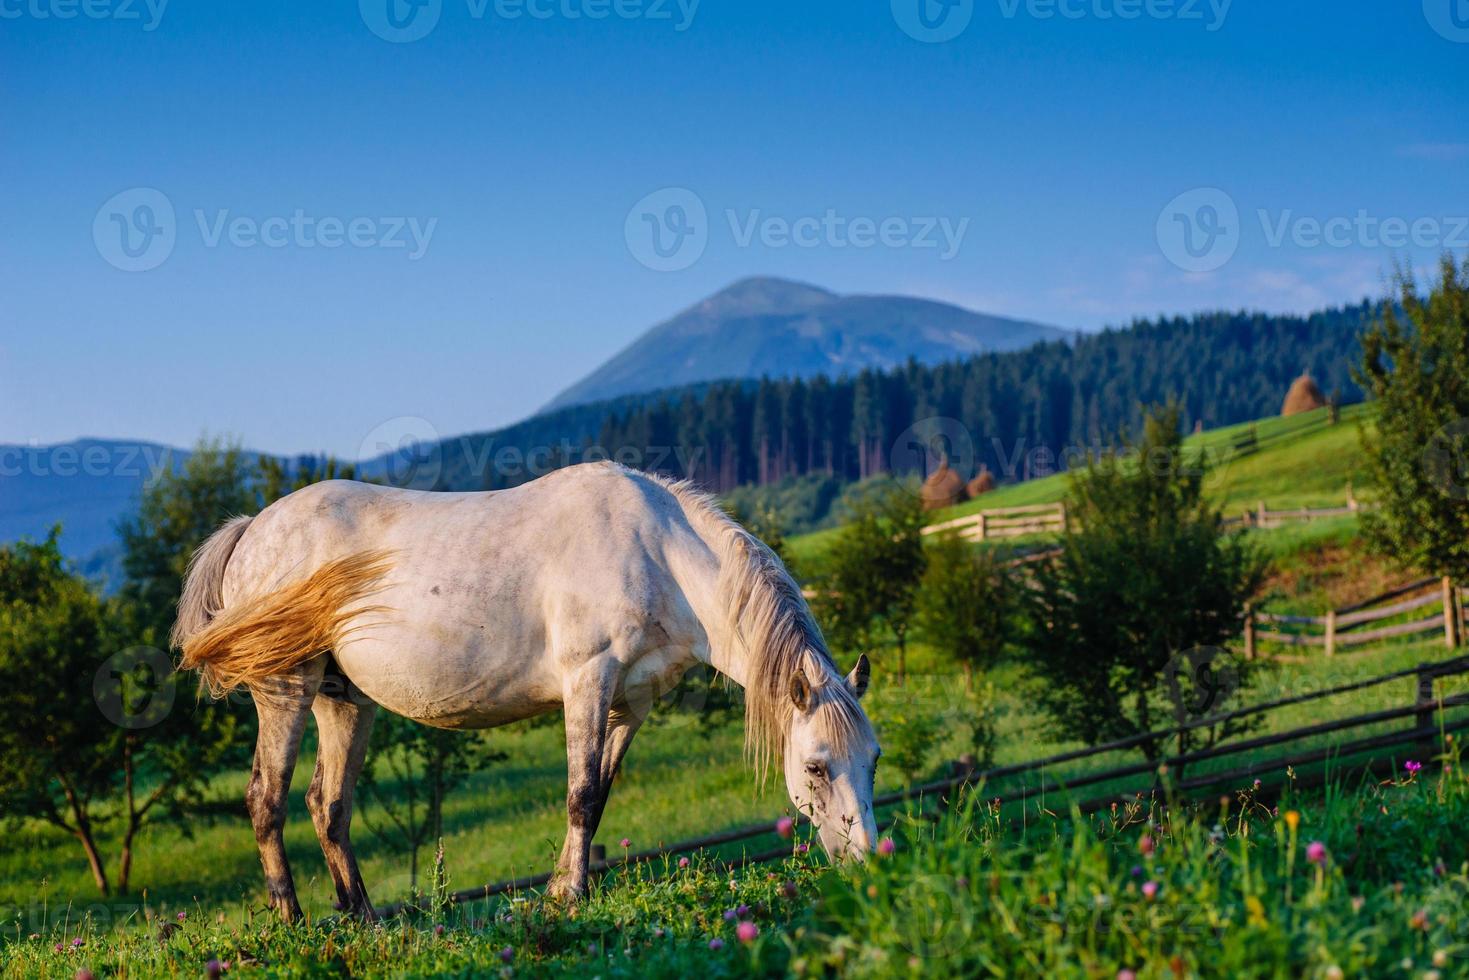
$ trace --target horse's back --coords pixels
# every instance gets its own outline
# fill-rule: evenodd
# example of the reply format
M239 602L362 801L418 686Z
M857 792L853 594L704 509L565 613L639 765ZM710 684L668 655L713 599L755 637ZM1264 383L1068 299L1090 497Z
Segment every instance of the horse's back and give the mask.
M447 725L493 724L556 706L566 664L553 662L555 650L592 651L618 631L636 630L644 623L683 620L675 589L658 551L664 540L689 534L676 501L660 483L615 465L592 464L568 468L511 490L465 493L415 491L344 481L321 482L280 499L256 517L241 539L226 574L224 600L257 594L347 555L380 550L389 553L392 565L372 603L387 612L370 615L336 654L344 670L369 696L402 714Z

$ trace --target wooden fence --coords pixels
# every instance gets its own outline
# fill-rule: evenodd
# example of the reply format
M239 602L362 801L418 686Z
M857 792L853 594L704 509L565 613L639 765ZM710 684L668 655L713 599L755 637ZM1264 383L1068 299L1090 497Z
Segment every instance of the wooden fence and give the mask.
M1261 777L1261 795L1268 797L1280 791L1280 778L1291 766L1296 788L1323 783L1332 771L1380 767L1385 750L1402 750L1425 760L1435 757L1440 736L1469 728L1469 713L1449 711L1469 706L1469 693L1443 694L1434 685L1443 678L1469 674L1469 656L1422 664L1395 672L1190 720L1170 727L1028 761L976 771L875 797L874 809L888 812L879 826L892 826L894 808L914 808L936 799L943 805L963 787L984 785L987 793L1000 789L1007 801L1024 805L1049 795L1068 794L1090 787L1108 787L1104 793L1076 804L1085 813L1155 790L1160 761L1175 775L1174 790L1184 798L1207 798ZM1401 680L1412 681L1412 698L1399 705L1278 732L1217 744L1156 760L1142 759L1100 770L1059 777L1047 773L1057 767L1149 744L1168 744L1182 734L1245 719L1259 719L1282 709L1373 688ZM593 863L595 875L733 844L744 844L742 855L723 861L729 868L790 857L793 845L776 839L771 820ZM454 903L480 900L541 886L550 881L550 871L458 891L449 897ZM1247 755L1251 757L1227 768L1199 772L1200 765ZM1264 750L1305 742L1278 754L1264 755ZM403 906L396 904L382 907L383 914L396 914ZM1119 788L1119 784L1141 778L1147 782ZM1003 783L1017 777L1025 781L1017 786ZM1406 726L1382 728L1406 721ZM1325 738L1329 744L1310 745Z
M1457 648L1464 634L1464 590L1455 588L1449 578L1429 578L1415 581L1351 606L1330 610L1321 616L1285 615L1249 610L1245 625L1245 651L1247 657L1255 657L1260 641L1293 646L1324 646L1326 656L1333 656L1339 648L1352 647L1392 638L1442 631L1447 648ZM1436 610L1428 616L1368 629L1361 628L1428 608Z
M921 531L925 536L954 530L965 540L974 542L1042 533L1059 533L1067 528L1067 517L1065 503L1053 503L988 509L925 527Z
M1371 506L1357 500L1350 485L1346 491L1346 502L1342 506L1270 510L1264 501L1259 501L1254 509L1244 511L1241 515L1223 518L1223 523L1226 527L1268 529L1278 528L1288 523L1354 515Z
M922 534L929 535L956 530L964 540L974 542L1046 533L1060 533L1069 526L1066 505L1062 502L989 509L923 527ZM1241 514L1222 519L1222 525L1232 529L1273 529L1291 523L1357 514L1370 505L1358 501L1348 486L1345 503L1341 506L1271 510L1262 500L1256 507Z

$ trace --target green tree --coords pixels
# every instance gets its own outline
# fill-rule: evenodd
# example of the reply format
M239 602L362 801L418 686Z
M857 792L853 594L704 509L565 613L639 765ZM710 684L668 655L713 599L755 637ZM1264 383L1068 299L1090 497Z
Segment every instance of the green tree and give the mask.
M100 894L110 894L113 886L101 848L101 830L114 826L119 847L115 887L128 891L135 839L143 828L161 815L178 815L201 795L205 782L226 757L235 732L228 716L200 723L209 706L193 706L182 693L168 656L159 649L127 643L134 625L118 603L104 603L81 578L65 567L54 530L43 544L23 542L0 548L0 688L6 691L7 721L0 729L0 810L8 820L39 819L74 835L81 845Z
M923 518L919 497L896 484L881 491L863 494L853 505L853 519L840 531L825 560L825 573L818 582L816 602L823 626L838 649L868 652L879 660L873 646L885 630L895 641L898 649L898 683L905 683L907 639L913 622L917 589L926 565L921 533Z
M307 455L296 458L294 465L272 456L261 456L256 465L253 490L261 509L280 498L318 482L338 479L351 480L356 479L355 465L341 463L333 456L319 457Z
M136 625L148 634L139 641L161 646L170 631L188 563L195 549L226 519L258 510L251 463L239 447L219 440L202 440L179 468L165 468L158 479L144 489L136 515L122 523L119 529L123 550L124 579L119 596L131 606Z
M1379 507L1363 516L1365 535L1375 548L1407 565L1463 580L1469 579L1469 411L1469 258L1460 269L1449 255L1442 260L1440 281L1424 300L1410 273L1399 274L1398 307L1386 306L1381 319L1362 335L1363 361L1357 377L1378 405L1371 429L1362 429Z
M928 643L957 662L964 670L966 691L971 691L974 671L986 672L997 660L1011 636L1014 614L1010 577L992 552L969 545L953 531L939 536L927 549L927 568L918 591L917 621Z
M1165 722L1201 721L1218 713L1251 664L1222 648L1240 633L1245 604L1263 583L1264 563L1244 537L1228 535L1202 491L1206 467L1202 454L1186 455L1181 442L1179 408L1171 404L1148 413L1141 438L1128 453L1106 453L1072 476L1070 510L1077 526L1067 533L1058 559L1038 568L1020 645L1038 679L1037 698L1063 734L1093 744L1147 733ZM1211 742L1238 728L1218 724L1178 735L1175 749L1182 754L1203 739ZM1149 759L1159 759L1166 748L1163 738L1151 738L1140 746Z
M443 804L448 793L492 762L506 758L505 753L493 750L485 732L466 733L429 727L379 708L371 739L369 756L359 781L364 793L387 820L376 822L365 809L362 817L370 830L384 841L403 845L410 853L410 880L416 888L419 852L425 844L443 838Z

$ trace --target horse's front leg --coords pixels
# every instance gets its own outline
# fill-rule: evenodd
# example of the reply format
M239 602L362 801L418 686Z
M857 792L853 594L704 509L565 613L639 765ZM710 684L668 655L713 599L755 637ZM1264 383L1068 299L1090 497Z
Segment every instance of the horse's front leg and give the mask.
M605 799L602 768L614 678L602 664L592 663L568 680L564 694L564 707L568 764L568 831L548 892L555 899L574 899L586 893L590 845L598 824Z

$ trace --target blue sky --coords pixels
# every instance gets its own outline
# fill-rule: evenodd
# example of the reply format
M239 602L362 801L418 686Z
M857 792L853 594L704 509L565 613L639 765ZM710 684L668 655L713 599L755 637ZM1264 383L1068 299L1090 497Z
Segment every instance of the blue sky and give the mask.
M204 432L233 434L254 448L353 454L376 428L405 415L444 435L491 427L527 415L655 322L742 276L774 273L845 291L912 293L1084 330L1140 316L1226 307L1302 311L1378 293L1395 260L1424 267L1447 245L1465 251L1469 191L1469 0L1268 3L1254 0L960 0L946 13L931 0L925 29L914 0L774 3L714 0L428 0L412 21L405 0L390 0L416 40L392 41L385 0L171 0L0 0L0 201L6 224L0 239L0 441L52 443L85 434L190 443ZM645 220L675 231L670 202L704 209L697 247L661 261L637 235ZM886 229L881 241L863 241L862 224Z

